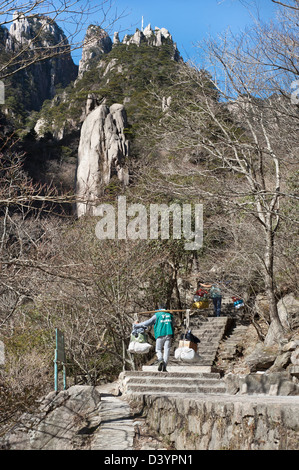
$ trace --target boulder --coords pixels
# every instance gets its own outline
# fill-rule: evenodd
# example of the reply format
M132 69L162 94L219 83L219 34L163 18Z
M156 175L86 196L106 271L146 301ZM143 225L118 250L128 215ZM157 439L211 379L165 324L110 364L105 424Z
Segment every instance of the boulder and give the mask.
M299 347L298 347L292 352L291 357L291 363L296 366L299 366Z
M283 345L282 346L281 351L283 352L294 351L298 346L299 348L299 339L297 340L293 339L287 343Z
M264 347L263 343L258 343L256 347L253 352L249 355L245 357L245 361L249 368L251 372L264 371L270 368L275 361L277 357L279 352L277 347L270 348Z
M43 399L40 403L39 409L33 414L26 413L21 418L16 426L10 430L10 432L0 439L0 450L72 450L78 448L80 443L80 438L88 434L88 428L93 429L91 426L99 425L101 420L99 411L101 406L101 394L97 391L96 387L75 385L58 393L52 392Z
M299 328L299 299L297 299L293 293L290 293L285 296L279 301L277 306L278 308L278 313L282 324L285 328L293 330Z
M291 352L289 351L283 353L278 355L275 360L273 364L269 369L267 372L277 372L284 371L290 363L291 359Z

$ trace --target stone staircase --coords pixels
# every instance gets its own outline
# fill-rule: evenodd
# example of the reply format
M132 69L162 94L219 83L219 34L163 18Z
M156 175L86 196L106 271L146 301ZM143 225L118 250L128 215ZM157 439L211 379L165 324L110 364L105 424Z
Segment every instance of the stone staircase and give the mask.
M121 392L126 395L142 395L146 394L155 395L194 394L221 394L226 393L226 386L218 373L198 372L184 371L186 372L168 372L146 371L127 371L121 373L120 377L121 387Z
M228 327L230 319L227 317L206 317L204 321L195 317L190 319L190 326L192 333L200 339L197 351L201 360L197 363L197 365L211 370L214 366L215 361L220 341L222 340Z
M230 320L228 317L208 317L201 314L190 316L190 323L189 327L194 335L201 339L197 350L199 357L195 363L187 363L176 360L173 353L179 344L179 337L174 341L169 362L167 366L167 372L158 372L157 365L146 365L142 367L142 371L125 371L120 374L120 387L123 394L160 394L164 395L181 394L221 394L226 393L226 386L215 366L215 361L219 345L227 330Z
M227 337L221 344L218 352L220 355L221 360L227 360L227 361L235 359L242 351L242 345L245 336L249 326L237 325L233 329Z
M186 368L190 372L210 372L214 371L214 364L220 341L224 336L229 324L230 320L228 317L205 317L202 315L195 315L190 317L190 325L189 327L194 335L200 339L197 350L199 357L198 361L195 363L188 363L179 361L175 359L174 354L175 349L179 346L179 336L173 343L172 349L167 369L168 372L185 372ZM142 370L148 372L152 372L157 370L157 366L149 365L143 366Z

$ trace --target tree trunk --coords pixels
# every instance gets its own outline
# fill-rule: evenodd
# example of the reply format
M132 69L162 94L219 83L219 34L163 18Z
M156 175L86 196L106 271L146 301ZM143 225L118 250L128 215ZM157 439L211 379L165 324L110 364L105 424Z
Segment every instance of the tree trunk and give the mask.
M269 305L270 325L268 332L265 339L265 345L268 346L278 342L283 337L284 333L284 329L280 320L278 313L277 305L275 297L274 274L274 233L271 226L272 222L271 217L269 217L268 226L265 230L266 238L265 257L264 261L265 271L265 283L266 293L268 300Z

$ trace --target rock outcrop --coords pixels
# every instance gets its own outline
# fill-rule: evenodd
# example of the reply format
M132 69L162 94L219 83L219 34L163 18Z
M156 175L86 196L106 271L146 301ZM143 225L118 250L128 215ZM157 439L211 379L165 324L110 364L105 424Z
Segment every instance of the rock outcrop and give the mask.
M39 15L32 15L26 16L23 14L16 11L13 15L13 19L6 42L6 49L9 51L18 51L26 45L30 49L34 49L36 44L41 45L45 47L57 44L58 45L67 45L66 37L63 32L53 20L45 16Z
M20 67L20 64L33 61L32 65L29 66L17 73L16 78L17 82L21 84L23 96L30 95L26 102L26 107L27 111L34 110L39 110L44 101L53 98L55 94L55 88L57 85L65 87L77 77L78 69L71 58L70 49L67 38L60 27L51 19L45 16L39 15L31 15L25 16L15 11L13 17L13 21L9 30L2 32L2 43L5 48L7 56L12 58L17 54L21 54L16 64L11 59L11 67L16 70ZM39 60L42 56L46 58L43 60ZM38 60L33 59L35 55Z
M26 414L22 416L18 424L0 440L0 449L5 450L72 450L82 446L84 435L88 435L88 429L99 425L100 421L99 413L101 405L101 395L94 386L71 386L68 390L61 391L57 396L56 392L52 392L42 399L38 410L33 414Z
M87 70L89 70L96 65L101 65L101 58L110 52L112 48L122 44L125 45L131 45L133 44L139 46L143 43L145 43L150 46L154 46L159 47L165 44L173 45L173 57L175 60L179 60L180 55L169 31L165 28L156 27L153 31L150 24L142 31L138 30L132 35L126 34L121 42L119 36L119 32L115 32L113 36L113 40L109 37L108 33L99 26L91 25L88 28L84 41L82 53L82 59L80 60L78 78L80 79Z
M279 301L277 306L278 308L278 313L281 321L285 329L291 328L293 330L299 327L299 299L293 294L295 293L290 293L285 296Z
M103 188L109 183L112 176L117 175L118 179L125 185L129 183L129 178L126 159L129 155L129 143L125 137L124 130L127 125L127 120L124 106L120 104L114 104L110 108L105 105L100 105L87 116L82 126L78 151L78 163L76 183L77 205L77 213L78 217L87 214L93 215L95 210L95 203Z
M128 44L126 45L134 44L140 46L142 42L144 42L151 46L160 47L165 44L170 44L174 46L174 51L173 58L178 61L180 56L179 54L176 43L174 43L171 35L166 28L160 28L156 27L153 31L150 24L141 32L138 28L133 35L125 35L122 41L122 44ZM118 33L115 33L114 38L114 44L118 44L119 40Z
M100 60L103 55L109 53L112 48L112 41L107 32L100 27L94 25L90 25L87 30L82 51L82 57L79 63L79 69L78 78L82 78L83 74L93 66L96 62Z

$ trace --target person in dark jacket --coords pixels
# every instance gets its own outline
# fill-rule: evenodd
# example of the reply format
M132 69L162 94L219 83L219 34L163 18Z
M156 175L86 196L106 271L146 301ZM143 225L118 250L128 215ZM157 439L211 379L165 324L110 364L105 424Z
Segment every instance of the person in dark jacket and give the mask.
M167 365L169 358L170 350L174 333L173 314L165 310L165 305L159 305L158 309L155 313L150 319L140 323L135 322L133 326L135 328L140 328L149 327L154 325L154 331L156 342L156 351L158 362L158 370L167 372Z

